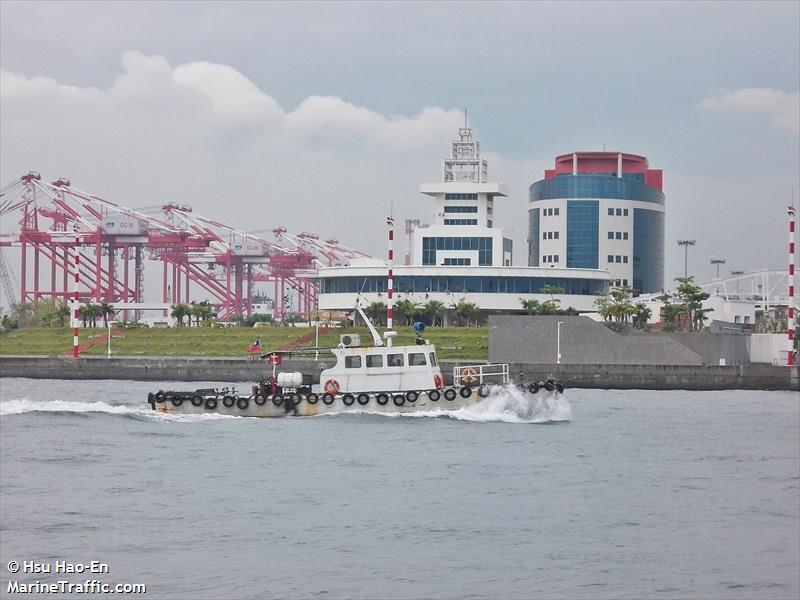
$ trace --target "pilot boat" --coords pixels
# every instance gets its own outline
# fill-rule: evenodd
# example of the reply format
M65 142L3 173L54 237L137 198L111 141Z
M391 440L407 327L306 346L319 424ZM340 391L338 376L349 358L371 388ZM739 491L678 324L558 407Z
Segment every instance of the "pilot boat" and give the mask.
M177 391L160 391L148 394L148 402L154 410L165 413L198 414L211 412L235 416L265 417L304 416L357 411L384 413L406 413L418 411L451 411L473 405L490 396L496 386L511 385L508 364L461 365L454 368L450 385L446 385L434 345L418 336L414 345L394 345L395 330L385 331L383 340L361 308L357 306L357 310L367 325L375 344L370 347L362 347L357 336L341 336L339 345L331 348L312 348L268 352L261 355L272 367L272 374L252 386L249 394L239 395L233 387ZM284 358L318 352L328 350L335 359L334 365L321 371L318 383L312 383L312 374L278 370ZM518 386L523 393L531 395L557 395L565 389L559 381L550 379Z

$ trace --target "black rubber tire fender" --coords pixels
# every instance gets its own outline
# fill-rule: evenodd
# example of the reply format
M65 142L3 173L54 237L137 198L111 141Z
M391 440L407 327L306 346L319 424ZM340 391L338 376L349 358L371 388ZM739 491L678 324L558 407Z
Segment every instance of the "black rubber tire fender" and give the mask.
M444 391L444 396L446 400L451 401L455 399L457 394L456 390L453 388L449 388Z
M355 401L355 397L351 394L343 394L342 399L343 403L347 406L351 406Z
M239 397L236 401L236 406L241 410L247 410L249 407L249 399L246 397Z
M182 405L184 400L182 397L176 396L171 399L171 402L173 406L178 407Z
M545 383L544 388L549 392L550 392L554 391L556 387L555 382L554 380L550 379L548 379Z
M560 381L557 381L556 384L556 388L559 393L563 393L563 392L565 388L564 384Z
M155 394L155 398L156 402L163 402L165 399L165 393L161 390L160 390Z
M279 394L275 394L271 399L274 406L278 407L282 405L283 403L283 396Z
M267 400L265 396L261 394L257 394L254 398L254 403L259 406L263 406L266 402Z
M362 394L358 394L357 399L358 404L363 406L368 404L370 399L369 395L365 393L360 393Z
M232 396L227 395L223 397L222 402L223 406L229 408L233 407L236 402L236 398Z
M441 398L441 392L437 389L433 390L431 390L427 393L428 397L431 401L436 402Z
M407 391L405 395L407 402L412 403L416 402L419 396L418 392L414 391Z
M191 404L195 407L199 407L203 405L204 401L201 395L194 395L191 399Z
M532 394L537 394L539 390L539 384L535 382L531 382L527 387L527 391Z
M294 407L298 405L299 405L302 400L302 398L299 394L295 393L290 396L290 398L291 406Z
M397 394L393 396L393 403L397 406L399 407L404 405L405 403L405 396L402 394Z
M335 397L334 395L329 393L325 393L322 398L322 400L325 405L330 405L334 403Z
M215 410L217 407L217 399L215 398L207 398L205 401L205 408L208 410Z
M310 393L306 398L307 402L312 405L316 404L318 402L319 398L318 394L314 393Z
M489 386L487 385L481 385L478 389L478 394L481 398L485 398L489 396L491 391Z
M148 403L152 405L155 403L155 395L151 392L149 392L148 395Z
M376 395L376 401L379 405L383 406L387 404L389 400L389 395L385 393L380 393Z
M464 386L459 389L459 394L462 398L467 399L471 397L472 393L472 389L468 386Z

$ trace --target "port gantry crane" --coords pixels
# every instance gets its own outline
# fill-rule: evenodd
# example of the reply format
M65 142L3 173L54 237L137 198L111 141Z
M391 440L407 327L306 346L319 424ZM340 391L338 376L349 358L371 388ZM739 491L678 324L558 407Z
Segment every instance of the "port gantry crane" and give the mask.
M80 253L79 295L83 301L105 301L123 307L128 303L143 303L145 260L159 261L162 272L161 302L174 304L191 301L190 284L196 285L212 298L220 320L251 313L254 282L273 282L275 293L275 317L281 319L287 315L285 299L290 290L298 297L298 314L310 319L318 294L317 269L321 266L345 263L353 258L367 255L331 240L324 242L311 232L292 236L283 226L272 230L276 238L274 242L195 213L190 206L168 203L160 207L162 215L156 216L124 206L74 187L68 179L61 178L49 183L43 182L39 173L33 171L0 188L0 252L5 248L20 249L20 286L19 301L36 303L42 299L66 299L72 296L73 253ZM0 254L0 280L10 304L15 295L4 256ZM50 267L49 289L45 282L43 264ZM7 233L3 228L10 221L17 221L15 230Z

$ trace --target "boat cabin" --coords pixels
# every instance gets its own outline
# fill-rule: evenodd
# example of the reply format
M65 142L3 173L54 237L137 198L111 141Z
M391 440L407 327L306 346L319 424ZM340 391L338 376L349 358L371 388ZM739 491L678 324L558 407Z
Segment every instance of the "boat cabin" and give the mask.
M351 393L384 391L391 392L398 391L439 389L443 387L443 380L435 348L431 343L419 345L368 347L339 347L330 349L337 361L334 366L323 371L320 376L320 391L332 393Z

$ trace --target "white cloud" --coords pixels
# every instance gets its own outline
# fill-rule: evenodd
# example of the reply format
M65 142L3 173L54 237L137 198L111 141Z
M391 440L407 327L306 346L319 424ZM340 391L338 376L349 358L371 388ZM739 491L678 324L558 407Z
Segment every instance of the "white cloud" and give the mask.
M732 110L741 112L765 114L770 116L771 127L791 131L796 131L800 129L800 92L787 92L770 88L744 88L705 98L700 104L701 108L712 109Z

